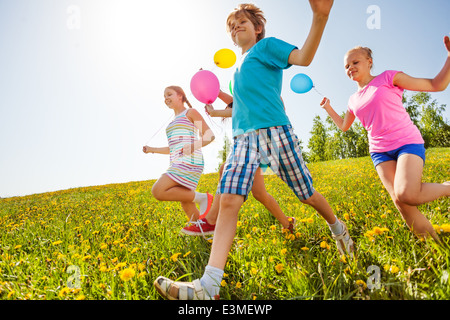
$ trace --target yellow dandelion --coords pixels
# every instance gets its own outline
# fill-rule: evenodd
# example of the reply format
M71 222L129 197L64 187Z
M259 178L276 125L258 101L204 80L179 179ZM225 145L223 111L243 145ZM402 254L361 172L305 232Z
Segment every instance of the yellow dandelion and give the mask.
M173 254L170 258L173 262L177 262L178 260L178 256L182 254L180 253L177 253Z
M302 247L301 250L306 251L310 250L309 249L308 247Z
M252 267L251 272L252 275L256 275L258 272L258 270L256 268Z
M52 245L57 245L62 243L62 241L60 240L58 240L54 242L53 241Z
M130 280L135 275L135 271L132 269L130 268L126 268L128 269L124 269L120 274L121 281L122 280L126 282Z
M282 254L280 255L285 255L287 251L286 247L285 249L284 247L283 249L281 249L280 253Z
M399 272L399 268L396 266L392 265L390 268L390 272L393 274L395 274Z
M148 273L144 271L143 271L139 273L137 277L139 278L144 276Z
M306 222L312 224L314 221L314 219L312 218L308 218L307 217Z
M277 230L276 229L276 226L274 225L273 225L269 228L273 231Z
M19 249L23 246L21 245L17 245L13 248L15 249Z
M362 287L360 288L365 289L367 288L367 284L362 280L356 280L356 282L355 282L357 286Z
M72 289L68 288L69 287L65 287L61 289L58 294L59 297L63 297L70 293L71 291L72 293Z
M376 235L381 235L383 233L382 229L378 227L374 227L373 229L373 233Z
M237 282L235 286L235 288L240 289L242 286L241 282Z
M345 220L349 220L350 218L349 214L347 213L346 213L343 215Z
M224 287L227 285L227 282L224 280L221 281L221 286Z
M276 265L275 268L276 272L279 274L283 272L284 268L283 264L280 263Z
M140 249L136 247L132 249L131 252L132 253L134 253L138 251Z

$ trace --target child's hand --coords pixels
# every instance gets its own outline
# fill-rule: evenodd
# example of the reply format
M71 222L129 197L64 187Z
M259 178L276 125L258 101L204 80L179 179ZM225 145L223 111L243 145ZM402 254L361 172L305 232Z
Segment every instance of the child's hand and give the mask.
M185 144L182 149L182 154L183 156L187 156L192 154L194 150L194 148L193 144Z
M211 114L214 110L213 106L208 104L209 105L205 105L205 111L208 115L212 115Z
M333 5L333 0L310 0L310 5L313 12L314 13L319 15L328 17L330 12Z
M150 152L151 148L147 146L144 146L143 148L143 152L146 153L150 153L151 151Z
M330 107L331 107L330 102L330 100L328 98L324 97L320 104L321 107L325 109L325 108Z

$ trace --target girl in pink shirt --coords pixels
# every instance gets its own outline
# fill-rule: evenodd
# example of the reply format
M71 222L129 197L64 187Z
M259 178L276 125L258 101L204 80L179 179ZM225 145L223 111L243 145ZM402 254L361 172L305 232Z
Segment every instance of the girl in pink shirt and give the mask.
M416 206L438 199L443 196L450 197L450 181L442 184L432 183L422 183L422 175L425 158L424 142L419 130L412 122L402 103L403 90L434 92L442 91L446 89L450 81L450 41L447 35L444 42L447 53L447 59L442 69L436 77L431 79L414 78L402 72L394 71L386 71L377 76L371 74L373 62L372 57L372 52L369 48L357 47L349 51L345 57L345 67L348 77L357 83L358 91L350 97L346 114L343 118L337 114L331 106L329 99L324 98L321 105L327 112L337 126L343 131L347 131L357 117L368 132L369 144L369 150L378 174L382 182L408 226L417 236L424 237L430 235L438 242L439 238L431 223L422 214Z

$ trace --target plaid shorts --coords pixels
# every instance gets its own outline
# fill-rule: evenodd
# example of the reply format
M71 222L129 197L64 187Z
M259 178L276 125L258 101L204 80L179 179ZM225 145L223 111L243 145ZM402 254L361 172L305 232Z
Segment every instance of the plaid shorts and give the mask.
M243 195L246 199L252 187L255 173L258 167L268 167L282 179L287 184L300 200L305 200L312 196L315 191L312 184L312 178L310 173L303 160L301 150L297 136L294 133L291 125L286 125L261 129L240 135L234 138L234 145L225 165L222 177L218 187L217 193L224 194L232 194Z

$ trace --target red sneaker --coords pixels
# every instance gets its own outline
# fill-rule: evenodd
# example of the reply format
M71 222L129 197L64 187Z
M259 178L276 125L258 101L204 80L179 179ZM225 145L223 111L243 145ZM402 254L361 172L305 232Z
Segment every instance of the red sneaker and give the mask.
M199 220L204 219L209 212L211 208L213 202L214 196L208 193L207 194L208 200L208 204L206 209L204 213L199 216Z
M207 222L206 218L202 218L204 219L199 219L198 221L192 222L192 225L185 227L181 230L181 232L187 235L195 236L199 236L212 235L214 234L215 226L216 225L212 225Z

